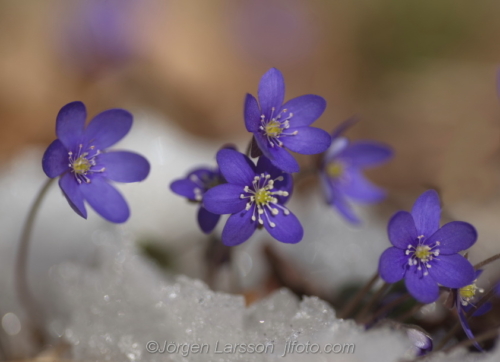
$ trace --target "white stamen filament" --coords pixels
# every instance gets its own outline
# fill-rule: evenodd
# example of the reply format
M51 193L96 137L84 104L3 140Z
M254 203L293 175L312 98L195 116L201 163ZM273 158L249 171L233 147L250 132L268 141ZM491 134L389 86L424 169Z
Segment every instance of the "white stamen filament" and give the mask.
M71 151L68 152L68 158L69 162L68 166L71 168L71 172L74 174L75 178L80 185L83 182L88 183L92 182L88 175L94 173L101 173L107 170L103 167L99 169L93 169L96 165L96 157L101 154L100 150L96 150L94 154L89 156L89 152L82 152L83 148L83 144L80 144L78 150L77 154L74 158L74 153ZM91 145L88 149L90 150L94 150L95 146Z
M276 109L273 107L271 110L271 114L269 120L266 121L266 117L263 114L260 116L261 124L259 128L267 139L268 142L271 147L279 146L277 147L283 147L283 142L278 138L289 136L294 136L298 134L298 130L290 133L283 132L290 128L290 120L293 116L293 113L290 112L286 118L282 119L282 116L288 112L287 109L283 109L275 118L274 113Z
M432 245L428 245L424 243L425 236L421 234L418 238L417 245L408 244L407 250L405 251L405 255L409 256L407 263L411 266L417 266L417 270L421 271L424 270L422 275L426 276L429 274L428 269L430 269L432 266L430 262L435 259L439 256L439 249L436 249L440 244L439 240Z
M246 205L245 210L248 211L253 207L251 220L255 222L257 220L261 226L265 223L262 214L271 228L277 225L271 220L270 215L274 216L278 215L281 209L284 215L290 215L290 211L278 203L278 198L275 196L288 196L289 192L282 190L273 191L275 182L284 180L284 176L280 176L275 179L271 179L271 175L262 173L262 174L253 178L251 186L245 186L243 190L244 194L240 194L240 198L249 200Z

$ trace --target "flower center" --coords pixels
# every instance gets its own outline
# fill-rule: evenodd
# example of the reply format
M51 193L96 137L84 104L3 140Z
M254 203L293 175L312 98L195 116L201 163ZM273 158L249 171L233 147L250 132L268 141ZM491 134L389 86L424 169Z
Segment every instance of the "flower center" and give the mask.
M94 151L94 146L89 146L89 151L93 151L94 153L93 155L89 155L89 152L82 152L83 145L80 143L78 152L75 158L73 152L68 152L69 158L69 166L76 179L79 184L83 182L90 183L91 179L86 175L98 172L104 172L106 168L96 169L92 169L92 167L96 166L96 157L100 154L99 150Z
M344 167L341 163L337 162L332 162L327 165L326 171L329 176L333 178L338 178L343 175L344 171Z
M264 188L263 188L256 191L255 196L255 200L256 204L261 205L266 205L271 202L272 202L274 198L272 197L271 192Z
M286 109L282 110L275 118L274 115L275 108L273 107L270 119L267 121L265 115L261 115L261 126L259 127L263 134L267 139L271 147L277 146L282 147L283 145L279 138L286 136L294 136L299 133L296 131L289 133L283 132L290 127L289 120L293 117L293 113L289 113L286 118L282 119L282 117L287 111Z
M426 245L421 245L416 248L415 253L414 255L423 262L427 262L430 259L431 255L430 247Z
M417 238L417 246L410 244L406 249L405 254L409 256L408 263L411 266L417 266L417 270L421 270L424 269L424 276L428 275L428 270L431 266L430 262L436 258L439 254L439 249L435 249L440 245L440 241L436 241L433 245L429 245L422 243L425 238L423 234Z
M202 201L203 194L210 189L225 182L218 172L210 171L206 171L199 176L196 174L192 174L189 179L194 183L198 186L194 188L195 200L198 201Z
M242 199L249 199L246 206L247 211L253 207L252 221L258 220L259 224L263 225L262 214L266 219L271 227L275 227L277 225L269 219L268 211L273 215L277 215L280 208L285 215L289 215L289 210L278 204L278 200L276 196L287 196L290 194L286 191L278 190L274 191L274 182L283 180L282 175L272 181L270 174L262 174L259 176L255 176L251 186L245 186L243 190L245 192L239 196Z
M475 296L477 291L478 292L483 293L485 289L479 288L476 285L476 280L471 284L469 285L459 289L459 291L458 291L461 304L466 307Z
M283 129L281 128L281 124L280 122L275 120L271 120L265 127L265 132L268 136L272 137L276 137L280 135L282 133Z
M72 165L73 171L74 173L79 174L86 174L90 169L92 165L91 164L84 156L80 156L79 158L74 161Z

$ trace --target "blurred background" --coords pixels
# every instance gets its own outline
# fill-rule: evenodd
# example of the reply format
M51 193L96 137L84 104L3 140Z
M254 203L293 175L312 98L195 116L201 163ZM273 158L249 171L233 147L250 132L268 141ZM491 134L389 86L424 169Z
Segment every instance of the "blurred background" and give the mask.
M62 106L77 99L85 102L90 116L109 108L122 107L134 112L136 134L128 147L151 157L153 169L149 193L130 186L126 191L134 210L130 228L144 239L161 245L166 233L182 245L186 238L202 238L195 224L195 208L169 193L168 184L198 164L212 162L214 153L223 143L234 142L244 148L249 136L243 124L243 100L246 93L256 94L259 79L271 66L281 70L286 80L286 99L309 93L321 95L328 101L327 111L315 124L329 131L354 114L362 120L348 133L352 139L373 139L393 146L397 156L388 164L369 172L370 179L390 192L387 202L370 210L381 226L376 233L366 229L361 234L368 244L371 237L382 241L377 247L379 251L388 246L385 236L385 222L396 209L408 209L419 194L430 187L439 190L443 200L446 220L456 219L471 222L478 228L480 239L472 255L476 261L500 251L500 109L496 81L500 60L500 3L496 1L427 0L413 1L385 0L332 1L328 0L61 0L1 0L0 9L0 178L12 189L1 194L2 216L13 230L0 236L12 253L28 204L45 177L40 170L26 172L18 168L37 168L45 147L55 138L55 117ZM93 229L73 215L63 199L56 214L70 219L75 230L90 233ZM51 241L60 226L46 217L42 225ZM195 276L203 275L192 260L176 270ZM37 252L53 258L44 270L68 256L53 257L49 244ZM324 206L320 214L325 223L336 215ZM254 265L249 253L240 254L240 265ZM317 252L301 266L313 268ZM17 187L29 178L31 187ZM18 214L10 209L18 202ZM71 257L82 252L77 246ZM62 199L56 190L52 199ZM359 247L353 247L352 254L359 253ZM371 256L371 267L378 262ZM157 197L154 205L147 200Z
M185 131L207 139L228 140L247 135L241 119L244 93L255 93L260 76L271 67L278 67L285 75L288 99L306 93L320 94L328 101L327 111L317 124L328 130L349 116L358 115L363 121L351 132L354 137L371 138L390 143L399 155L390 165L372 175L377 182L391 189L410 190L430 184L440 187L449 200L468 199L487 200L498 188L500 110L495 87L495 79L500 56L500 24L496 21L500 6L496 1L475 2L446 0L437 2L430 0L415 2L387 0L333 1L287 1L241 0L237 1L99 0L0 1L0 160L6 165L27 145L47 145L54 137L54 118L62 105L77 99L86 102L90 115L111 107L150 109Z

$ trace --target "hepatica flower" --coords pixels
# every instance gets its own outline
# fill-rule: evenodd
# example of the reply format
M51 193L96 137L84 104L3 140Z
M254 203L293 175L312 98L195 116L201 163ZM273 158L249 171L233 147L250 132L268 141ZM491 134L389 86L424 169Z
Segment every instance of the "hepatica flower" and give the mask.
M205 168L197 168L189 173L186 178L176 180L171 183L170 187L173 192L188 199L188 200L200 203L197 219L198 219L198 223L202 231L207 234L213 231L219 221L220 215L209 212L204 206L203 201L204 194L213 187L227 182L226 181L218 169Z
M132 59L138 50L134 34L138 19L134 7L134 2L129 0L87 0L75 2L75 6L72 10L60 18L62 22L59 33L61 37L61 49L63 56L84 73L90 74L110 68L116 68Z
M240 244L249 239L254 232L259 226L263 226L275 239L285 243L297 243L303 238L303 230L299 220L284 205L288 200L292 191L292 179L291 175L284 173L270 162L266 157L260 157L256 166L248 157L234 150L224 149L218 152L217 161L221 172L228 183L214 187L207 191L203 199L207 210L216 214L231 214L222 232L222 240L225 245L232 246Z
M385 198L386 192L373 184L364 177L363 170L383 164L392 158L393 152L391 148L383 144L372 141L359 141L351 142L346 138L342 136L343 132L354 123L355 119L349 119L332 132L332 144L325 154L321 165L321 179L328 204L335 208L349 221L354 224L361 222L353 211L348 200L352 200L360 203L374 203L379 202Z
M460 323L466 335L470 340L475 338L469 325L466 315L471 309L476 308L472 303L472 301L476 296L477 292L481 293L485 292L482 288L478 288L476 284L477 280L482 273L482 270L476 270L473 283L461 288L451 291L456 295L455 302ZM492 306L491 302L487 302L481 306L481 307L474 311L473 316L480 316L491 310ZM480 351L484 351L478 342L474 342L474 346Z
M84 200L99 214L108 221L116 223L126 222L130 214L129 208L124 198L109 182L114 181L127 183L142 181L148 176L150 169L148 161L141 155L126 151L107 151L106 149L121 140L129 131L132 125L133 119L130 113L122 109L110 109L97 115L85 127L86 109L82 102L72 102L63 107L58 114L56 122L56 134L58 138L49 145L42 159L43 170L50 179L60 176L59 184L69 204L78 215L87 218L87 212L84 204Z
M322 153L329 147L331 140L329 134L323 130L309 126L324 112L327 103L322 97L315 95L304 95L290 100L283 105L285 91L284 78L279 70L272 68L261 79L258 90L258 102L252 95L247 94L245 101L244 117L247 130L253 133L257 144L261 151L272 163L283 171L291 173L299 171L299 164L287 150L307 155Z
M379 265L379 272L382 279L389 283L394 283L404 278L408 292L422 303L431 303L438 299L439 293L439 285L451 288L462 288L472 283L475 276L474 269L468 260L458 253L471 247L477 241L477 233L474 227L468 223L457 221L448 223L440 228L440 201L437 192L431 189L422 194L415 203L411 213L404 211L397 212L389 221L388 230L389 239L393 246L384 251L380 258Z
M433 347L433 342L431 337L424 331L422 329L415 326L411 326L413 327L406 330L408 336L410 340L413 344L415 353L418 356L422 356L432 351Z

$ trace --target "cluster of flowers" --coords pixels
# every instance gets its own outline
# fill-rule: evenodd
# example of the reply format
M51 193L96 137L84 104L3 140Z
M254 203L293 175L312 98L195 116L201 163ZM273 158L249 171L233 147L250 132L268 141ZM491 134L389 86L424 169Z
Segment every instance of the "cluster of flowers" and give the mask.
M328 203L335 207L350 221L356 223L360 221L352 211L347 198L362 202L377 202L385 197L384 191L373 185L363 177L362 168L379 165L392 157L392 149L381 144L363 141L351 143L342 134L354 121L350 120L343 124L330 135L324 130L309 126L322 115L326 107L326 101L318 95L305 95L284 102L285 86L282 74L273 67L262 77L258 90L258 100L250 94L246 96L244 106L244 118L246 129L253 134L252 143L256 149L249 148L258 159L255 165L249 157L233 149L222 149L216 154L218 168L198 168L190 172L187 177L173 182L170 187L174 192L191 200L199 202L198 221L201 229L206 233L212 232L222 214L230 214L222 233L222 242L229 246L238 245L249 239L257 228L264 227L276 240L286 243L296 243L302 240L304 232L299 220L284 206L290 198L293 188L293 173L299 172L299 164L287 150L300 154L309 155L325 153L320 171Z
M316 95L305 95L284 102L285 86L282 74L273 67L262 77L258 89L258 99L247 93L244 105L244 121L246 128L252 135L248 154L239 153L234 147L224 147L216 155L217 167L200 167L189 172L185 178L176 180L170 185L173 192L199 204L198 223L203 232L212 233L222 215L229 215L222 232L222 242L228 246L235 246L248 240L257 229L265 228L271 236L280 242L294 244L303 240L304 231L297 217L285 206L293 192L293 174L300 171L298 163L289 151L306 155L322 154L320 165L317 169L324 189L326 201L351 223L361 222L350 206L350 200L363 203L379 202L386 196L384 191L363 177L363 169L380 165L391 159L393 153L390 147L373 141L350 141L342 134L357 121L349 119L330 134L323 130L310 125L323 114L327 101ZM84 200L103 218L116 223L126 222L130 214L127 204L122 196L108 181L135 182L144 180L150 172L149 162L143 157L133 152L106 150L126 135L132 126L132 115L125 110L113 109L100 113L85 127L86 111L82 102L73 102L61 108L56 123L57 138L47 149L43 158L43 169L49 178L59 177L59 184L69 204L78 215L87 218ZM430 190L422 194L415 203L411 212L399 211L390 220L388 226L389 239L393 246L384 251L379 260L379 276L388 283L394 283L404 279L408 292L420 303L432 303L438 299L441 287L449 288L454 296L459 319L468 337L474 338L466 319L473 299L479 289L475 283L481 273L460 253L470 248L477 240L477 232L473 226L465 222L453 221L440 227L440 200L436 191ZM487 312L492 305L486 304L474 311L476 315Z

